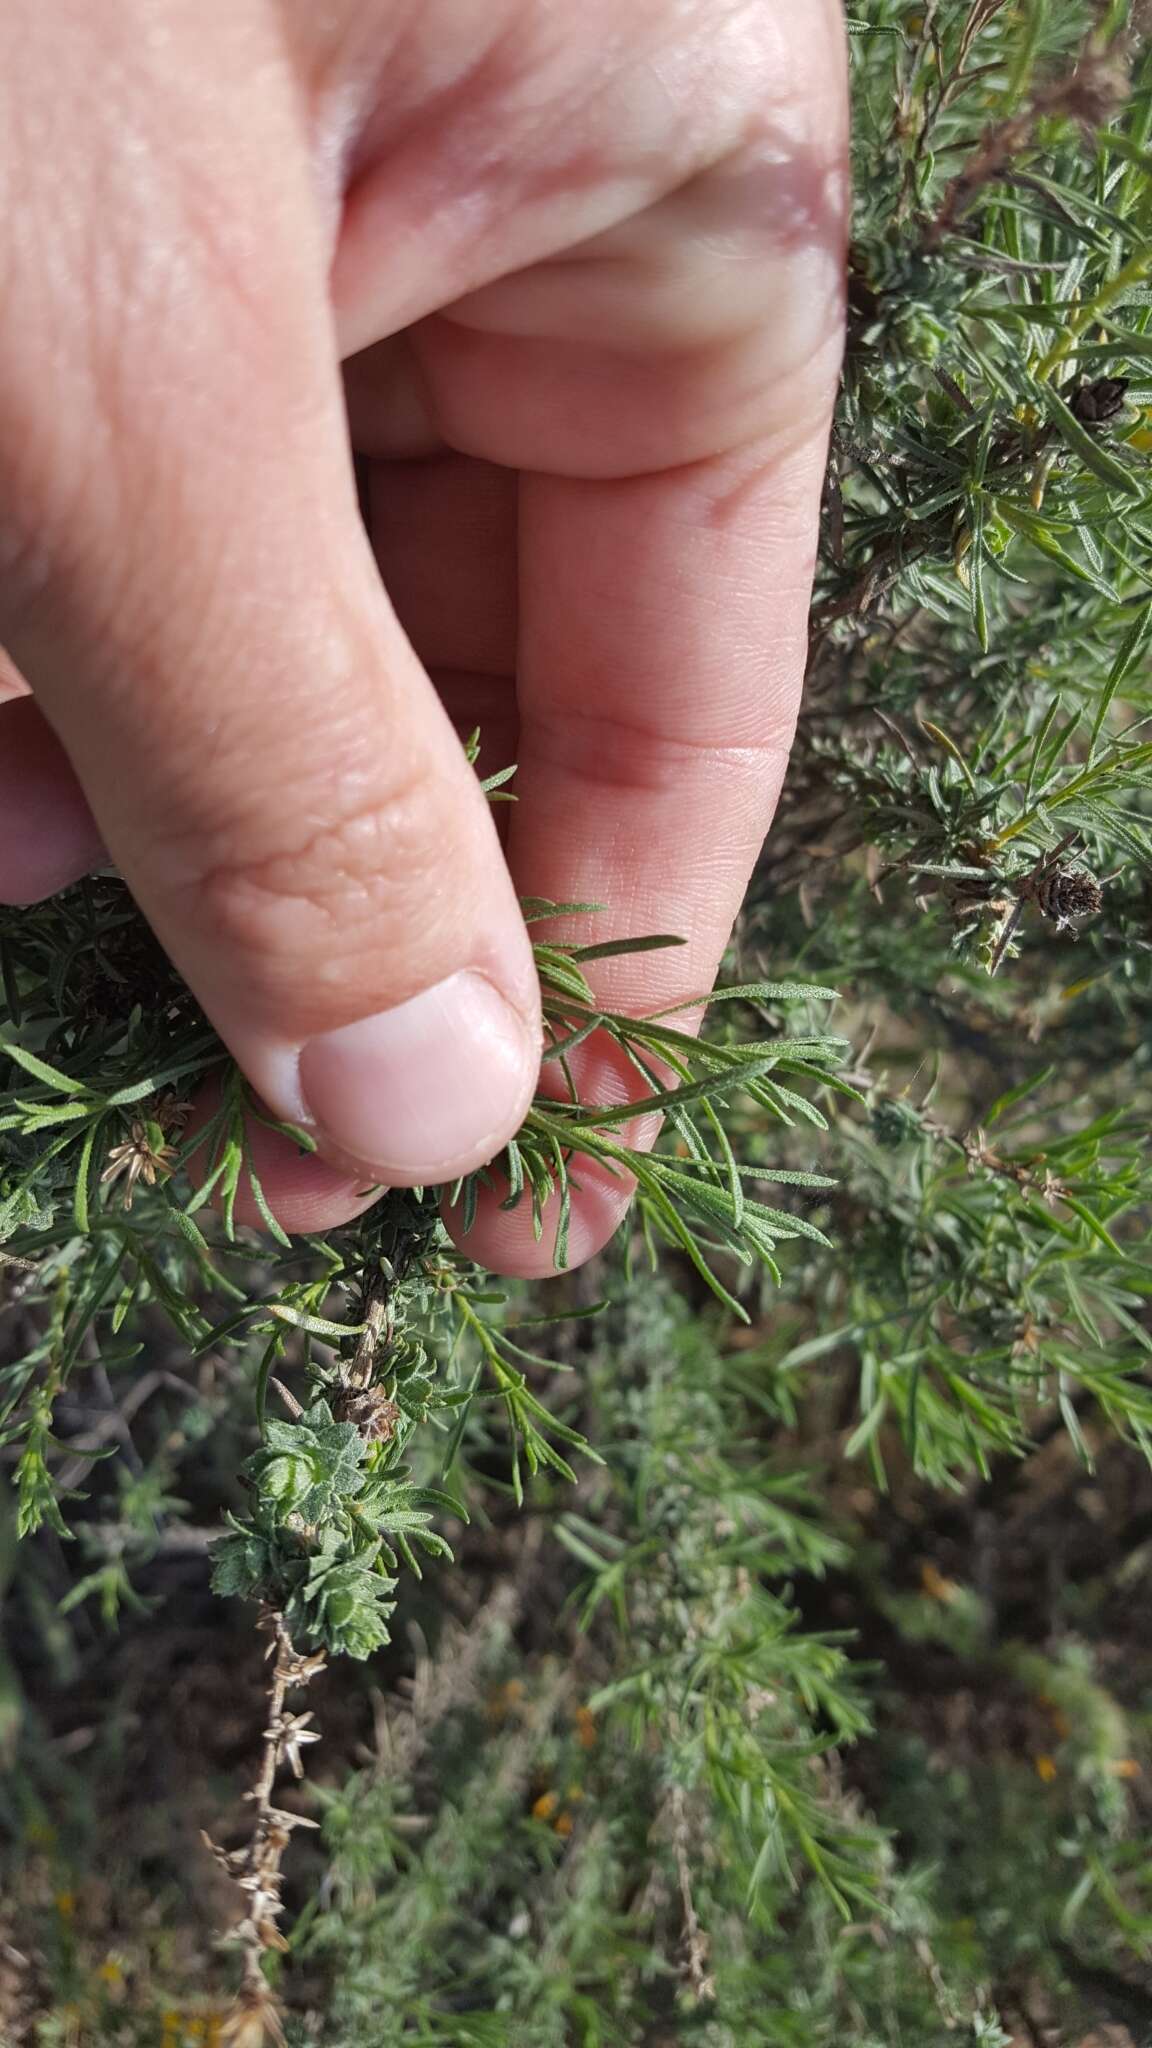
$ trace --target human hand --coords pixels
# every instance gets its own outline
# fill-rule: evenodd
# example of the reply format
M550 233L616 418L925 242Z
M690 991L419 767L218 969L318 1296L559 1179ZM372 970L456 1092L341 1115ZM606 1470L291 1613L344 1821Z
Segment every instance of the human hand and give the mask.
M609 905L615 932L683 934L685 946L599 963L602 999L638 1014L706 990L715 973L783 779L801 680L818 498L840 348L846 170L844 61L836 0L582 0L331 0L9 0L0 18L0 638L14 661L0 704L0 899L29 902L111 858L256 1089L277 1115L315 1130L322 1159L259 1132L259 1166L272 1207L289 1229L325 1229L366 1207L365 1184L444 1182L492 1157L522 1119L539 1077L539 997L517 893ZM553 1247L493 1201L483 1205L466 1248L499 1271L546 1271ZM582 1174L569 1237L572 1264L607 1240L626 1205L621 1184ZM484 771L519 762L504 848L453 728L482 730ZM636 1082L589 1042L579 1080L588 1100L626 1100ZM367 464L367 545L348 434Z

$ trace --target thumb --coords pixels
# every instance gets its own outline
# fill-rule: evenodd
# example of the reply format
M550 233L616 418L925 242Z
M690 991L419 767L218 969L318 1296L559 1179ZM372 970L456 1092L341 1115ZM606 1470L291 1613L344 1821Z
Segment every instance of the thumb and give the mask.
M207 99L167 51L154 139L108 124L86 139L73 189L58 158L75 146L63 132L34 194L51 236L51 259L39 262L25 235L1 253L11 282L0 349L0 495L19 510L0 533L7 569L0 601L0 633L62 743L110 853L209 1016L272 1111L312 1128L330 1157L396 1185L450 1179L491 1157L523 1117L539 1064L538 992L527 938L482 792L382 593L357 512L326 293L327 251L290 91L236 92L223 76L266 77L250 49L229 56L196 24L196 50L213 49L212 133L202 140Z

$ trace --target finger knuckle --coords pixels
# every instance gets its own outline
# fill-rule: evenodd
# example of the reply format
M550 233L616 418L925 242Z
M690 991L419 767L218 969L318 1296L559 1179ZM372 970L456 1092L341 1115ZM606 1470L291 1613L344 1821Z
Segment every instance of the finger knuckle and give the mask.
M298 974L302 958L316 974L338 973L348 956L404 944L417 902L430 896L453 861L455 833L443 814L432 765L416 762L383 785L355 777L316 799L294 797L290 789L260 815L215 823L201 839L211 853L193 855L178 886L194 903L197 920L210 942L230 957L242 956L247 977L275 981L285 971Z

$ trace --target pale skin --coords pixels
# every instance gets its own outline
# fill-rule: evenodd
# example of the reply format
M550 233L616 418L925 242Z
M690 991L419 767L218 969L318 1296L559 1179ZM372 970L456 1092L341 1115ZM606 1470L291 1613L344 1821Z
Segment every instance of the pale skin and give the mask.
M327 1229L366 1207L366 1184L444 1182L492 1157L521 1120L539 1078L539 1000L519 896L610 905L596 934L678 932L685 946L599 964L600 995L639 1014L710 987L780 791L798 705L822 472L841 347L847 153L843 35L837 0L193 0L6 0L0 32L0 644L0 900L31 902L111 858L258 1092L275 1112L315 1131L318 1157L262 1133L258 1159L272 1206L290 1230ZM546 1272L554 1246L487 1198L465 1248L500 1271ZM627 1189L584 1175L569 1242L572 1264L596 1252L622 1219ZM456 736L481 726L484 770L519 763L503 841ZM579 1081L590 1099L627 1100L635 1082L588 1046ZM367 462L368 540L355 492L352 449Z

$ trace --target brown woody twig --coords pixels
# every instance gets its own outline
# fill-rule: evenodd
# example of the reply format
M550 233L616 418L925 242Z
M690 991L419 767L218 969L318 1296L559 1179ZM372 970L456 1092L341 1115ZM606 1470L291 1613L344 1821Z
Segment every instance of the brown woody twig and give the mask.
M222 2036L223 2048L282 2048L285 2039L277 2000L265 1976L261 1962L265 1951L285 1952L288 1946L277 1924L283 1910L281 1895L283 1854L296 1827L317 1827L318 1823L275 1806L273 1795L277 1771L286 1762L297 1779L303 1776L302 1748L321 1738L310 1725L311 1713L295 1714L285 1710L288 1692L308 1685L327 1662L322 1650L306 1657L295 1650L282 1614L267 1610L258 1626L272 1637L268 1653L274 1660L260 1769L253 1789L246 1796L256 1809L250 1840L244 1847L228 1852L203 1834L204 1843L246 1895L246 1912L224 1939L242 1948L243 1978Z

